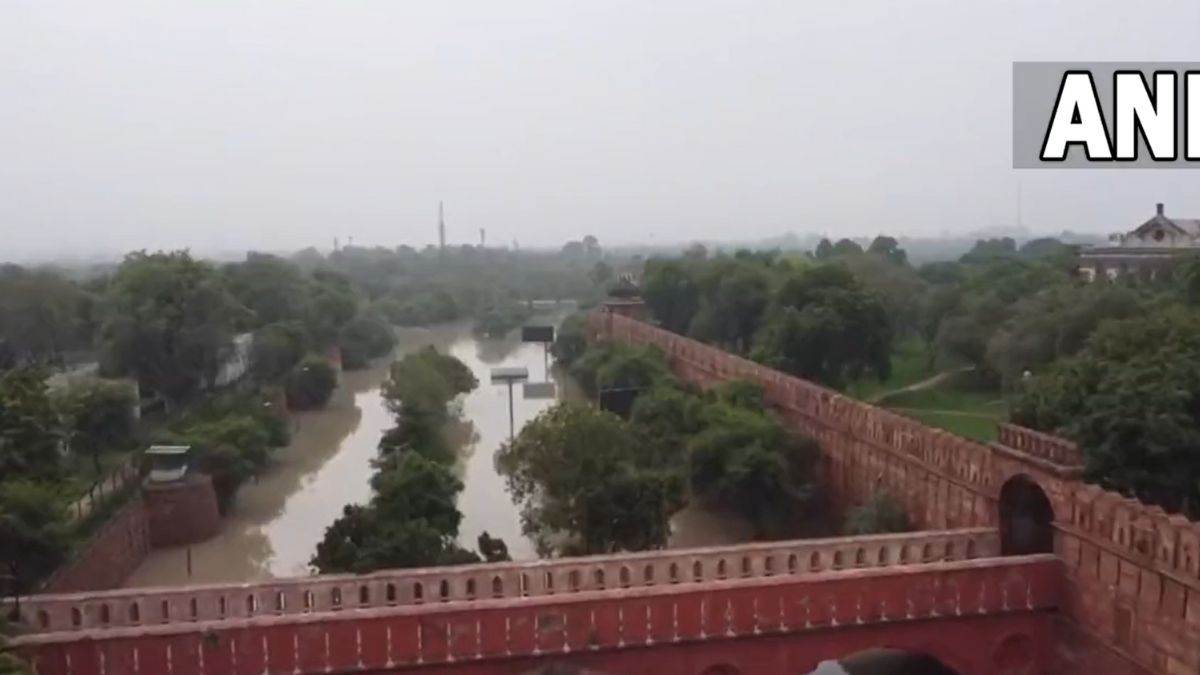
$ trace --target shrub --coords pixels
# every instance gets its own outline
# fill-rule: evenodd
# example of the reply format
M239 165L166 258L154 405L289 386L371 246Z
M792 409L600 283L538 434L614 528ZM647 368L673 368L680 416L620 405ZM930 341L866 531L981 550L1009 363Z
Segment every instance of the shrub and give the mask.
M361 315L348 322L340 331L338 343L341 350L343 367L347 369L358 369L366 367L371 359L386 355L395 346L395 336L389 324L375 315Z
M286 396L289 407L296 409L309 409L322 407L327 403L337 384L337 374L335 368L325 360L319 357L311 356L306 358L294 367L288 376L286 384Z

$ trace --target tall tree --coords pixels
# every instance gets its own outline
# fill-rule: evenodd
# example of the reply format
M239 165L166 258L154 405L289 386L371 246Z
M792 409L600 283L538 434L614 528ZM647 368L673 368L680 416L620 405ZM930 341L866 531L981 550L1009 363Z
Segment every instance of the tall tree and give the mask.
M0 477L52 478L60 472L59 448L64 436L45 384L45 370L33 367L22 367L0 374Z
M1030 383L1014 404L1012 416L1017 423L1065 435L1078 442L1084 451L1087 471L1091 478L1172 510L1183 510L1193 517L1200 514L1200 458L1194 450L1200 443L1200 313L1181 306L1134 318L1103 323L1078 355L1063 360Z
M646 263L642 296L654 315L666 329L680 333L686 332L698 308L700 299L700 290L684 264L678 261L652 260Z
M586 406L563 403L548 409L524 427L518 436L497 453L496 462L521 510L523 530L537 542L539 550L585 554L661 547L667 542L670 515L682 505L682 484L676 472L645 466L641 448L623 421L615 415Z
M110 294L115 309L105 329L106 345L111 364L121 371L133 374L143 387L162 394L168 401L178 402L213 381L230 351L233 335L248 323L251 315L228 291L221 276L208 264L192 258L187 251L152 253L138 252L127 255L114 277Z
M0 484L0 560L15 578L22 593L30 591L36 580L51 572L63 559L67 551L69 524L61 495L47 484L17 480L9 480Z

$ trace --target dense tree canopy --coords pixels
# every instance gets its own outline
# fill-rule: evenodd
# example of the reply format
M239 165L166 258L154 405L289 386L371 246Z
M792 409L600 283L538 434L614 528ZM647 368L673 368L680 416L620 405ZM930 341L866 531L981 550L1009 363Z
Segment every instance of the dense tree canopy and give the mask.
M310 563L321 572L366 572L382 568L439 565L476 561L479 557L456 544L461 517L455 502L463 485L452 469L455 457L444 437L444 427L452 414L448 407L453 398L478 386L474 375L465 364L430 347L393 363L383 395L395 417L396 426L386 432L380 442L381 455L371 482L375 494L368 505L346 505L342 516L329 526ZM504 546L502 541L491 541L492 549Z
M51 401L45 381L45 370L33 367L23 367L0 374L0 477L52 478L60 471L59 446L65 435Z
M68 549L68 520L62 496L45 483L17 480L6 480L0 484L0 562L5 563L16 580L22 592L28 592L37 579L62 561Z
M213 381L230 350L233 336L252 319L250 312L228 291L222 278L211 265L194 259L185 250L171 253L133 253L127 256L113 279L111 295L114 310L105 327L106 346L111 363L117 370L135 375L143 387L159 393L171 401L180 401Z
M309 357L297 364L289 374L286 381L286 396L289 407L300 409L318 408L324 406L329 399L337 385L337 371L328 361L319 357Z
M1105 323L1091 336L1081 352L1054 365L1050 371L1030 384L1014 406L1013 417L1018 423L1063 434L1081 443L1090 477L1171 509L1184 509L1194 516L1200 509L1200 458L1194 450L1200 446L1200 313L1179 306L1145 316Z
M539 550L586 554L662 547L669 534L669 515L682 504L682 484L670 470L647 466L640 446L624 421L610 413L577 404L563 403L546 410L522 429L519 435L496 454L496 462L514 498L521 504L523 530L537 542Z

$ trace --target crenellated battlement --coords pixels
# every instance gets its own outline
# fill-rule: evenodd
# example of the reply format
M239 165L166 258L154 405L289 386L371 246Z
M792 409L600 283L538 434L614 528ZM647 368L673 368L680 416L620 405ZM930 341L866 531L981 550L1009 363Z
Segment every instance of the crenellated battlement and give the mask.
M957 561L998 556L999 540L994 528L789 541L521 562L382 571L364 575L327 575L281 579L258 583L131 589L74 594L32 596L21 603L22 622L31 632L60 632L185 623L262 616L302 615L364 608L464 602L571 594L594 591L661 586L680 586L732 579L798 576L851 569L891 567L939 561Z
M15 643L40 675L80 673L166 673L227 674L427 671L469 673L526 672L552 659L613 672L700 673L720 664L744 663L750 672L806 672L818 662L882 644L930 653L960 672L987 675L1050 660L1054 612L1061 604L1061 563L1048 555L823 572L709 580L702 584L661 584L623 589L422 605L357 607L300 616L267 614L215 621L145 625L21 636Z

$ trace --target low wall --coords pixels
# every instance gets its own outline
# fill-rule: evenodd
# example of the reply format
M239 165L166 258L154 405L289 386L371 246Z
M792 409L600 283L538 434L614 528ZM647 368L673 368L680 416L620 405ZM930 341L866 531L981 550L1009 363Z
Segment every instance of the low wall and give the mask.
M928 652L960 672L976 675L1043 672L1052 652L1054 610L1060 601L1061 563L1045 555L763 578L714 581L701 585L666 585L602 592L328 612L299 616L259 616L243 619L24 636L14 642L19 652L33 661L39 675L78 673L285 673L372 672L427 669L433 672L516 673L550 661L591 664L612 672L692 675L721 664L751 672L806 672L821 660L880 645Z
M220 530L221 522L215 491L210 476L190 471L182 481L161 484L149 483L144 484L142 490L149 526L151 543L155 548L199 542L214 536Z
M282 579L259 583L116 590L76 595L37 595L22 602L22 623L33 632L81 631L253 617L263 615L299 615L338 610L571 594L609 589L680 586L731 579L811 575L832 570L890 567L927 562L968 560L999 555L999 539L993 528L942 532L924 532L782 542L511 563L384 571L363 575L328 575Z
M141 500L135 498L115 513L79 550L76 556L59 568L47 581L44 588L47 593L68 593L116 588L141 564L151 549L148 520Z

